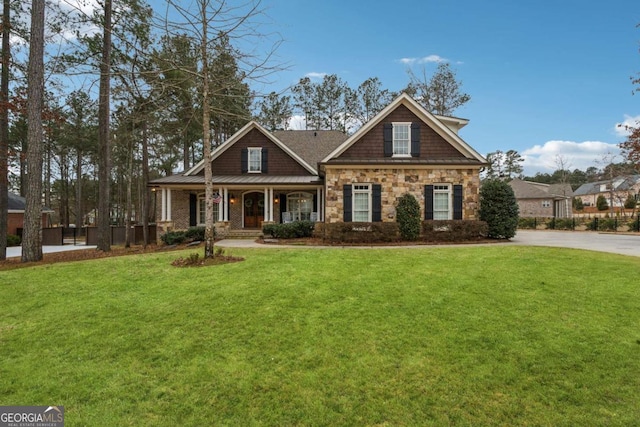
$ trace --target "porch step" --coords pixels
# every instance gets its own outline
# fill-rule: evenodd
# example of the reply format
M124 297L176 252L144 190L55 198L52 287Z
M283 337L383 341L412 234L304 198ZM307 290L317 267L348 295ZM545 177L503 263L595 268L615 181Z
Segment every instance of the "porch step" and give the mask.
M230 230L224 238L231 239L255 239L263 236L263 232L259 228L254 230Z

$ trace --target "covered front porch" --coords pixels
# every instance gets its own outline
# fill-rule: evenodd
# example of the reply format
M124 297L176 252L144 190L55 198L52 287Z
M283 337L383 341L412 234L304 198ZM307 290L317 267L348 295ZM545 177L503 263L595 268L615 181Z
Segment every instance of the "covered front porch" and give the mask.
M237 230L261 230L264 224L273 223L285 223L300 220L321 221L324 217L324 190L321 184L315 183L311 185L302 185L284 184L260 186L256 185L214 185L214 218L217 235L224 237ZM205 192L204 185L186 187L177 185L155 187L156 192L158 225L165 231L186 229L190 227L205 225Z

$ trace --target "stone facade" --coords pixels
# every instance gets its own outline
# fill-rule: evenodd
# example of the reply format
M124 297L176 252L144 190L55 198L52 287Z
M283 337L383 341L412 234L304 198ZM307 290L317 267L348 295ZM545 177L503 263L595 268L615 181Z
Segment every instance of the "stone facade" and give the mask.
M463 184L463 220L478 220L480 178L478 169L431 169L423 168L407 169L327 168L326 181L326 196L325 219L327 223L343 222L344 205L343 198L343 185L347 184L364 183L380 184L382 188L382 222L395 222L397 200L405 193L410 193L415 196L421 206L421 218L424 218L424 186L430 184Z

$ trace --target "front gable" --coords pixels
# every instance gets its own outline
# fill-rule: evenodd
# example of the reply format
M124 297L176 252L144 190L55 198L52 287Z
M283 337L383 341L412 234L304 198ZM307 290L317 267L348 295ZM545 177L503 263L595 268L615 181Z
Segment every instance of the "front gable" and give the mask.
M412 159L446 159L465 158L464 154L458 150L404 105L399 105L396 109L365 133L358 139L339 156L340 159L352 159L391 160L393 153L392 139L393 123L410 123L411 135L409 154Z
M255 122L251 122L214 150L212 154L212 169L215 175L231 176L246 175L263 176L267 175L276 176L294 176L317 175L317 171L278 139ZM201 161L185 174L186 176L203 175L204 161Z
M445 122L447 118L435 116L427 111L408 95L403 93L369 122L362 127L333 152L323 159L323 163L394 163L407 163L448 164L457 163L481 166L486 165L486 160L457 135L457 128L453 129ZM403 153L398 154L398 139L394 138L404 130ZM467 124L465 120L456 119L458 122Z

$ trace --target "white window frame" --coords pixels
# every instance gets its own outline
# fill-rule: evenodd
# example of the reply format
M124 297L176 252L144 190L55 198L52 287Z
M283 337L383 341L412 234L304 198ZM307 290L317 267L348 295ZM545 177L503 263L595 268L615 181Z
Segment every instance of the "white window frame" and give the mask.
M364 184L358 183L356 184L352 184L352 222L372 222L372 184ZM357 201L366 196L367 209L356 209L356 205Z
M392 139L392 151L393 157L411 157L411 122L393 122ZM398 133L402 131L403 133L406 128L406 138L398 139Z
M311 213L314 212L313 194L305 192L295 192L287 195L287 209L291 214L292 221L309 221L311 218Z
M453 212L452 205L452 192L450 184L433 184L433 220L451 220ZM446 195L447 206L446 210L440 209L437 205L437 199L441 197L442 195Z
M262 159L262 147L249 147L247 153L247 165L248 173L261 173Z
M551 206L551 201L549 200L543 200L542 203L542 207L545 208L550 208Z
M199 193L197 197L197 226L204 226L206 220L205 216L206 214L205 197L205 193ZM214 222L218 222L220 206L222 205L222 201L221 203L213 203L213 212Z

